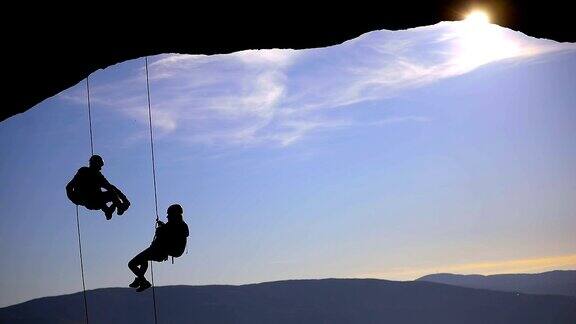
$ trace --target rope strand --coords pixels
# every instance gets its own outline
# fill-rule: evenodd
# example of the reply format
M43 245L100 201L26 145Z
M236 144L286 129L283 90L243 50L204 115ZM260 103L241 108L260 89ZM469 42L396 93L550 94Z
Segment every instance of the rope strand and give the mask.
M152 122L151 105L150 92L149 75L148 68L148 57L145 57L145 65L146 77L147 93L148 109L149 125L150 143L152 164L153 182L154 192L155 210L156 220L155 225L155 229L157 226L157 221L159 220L158 209L157 187L156 178L155 160L154 149L153 133ZM150 261L151 277L152 291L154 310L154 322L157 323L157 311L155 289L154 278L153 263L154 262Z
M90 92L89 80L89 76L87 76L86 80L87 98L88 114L89 120L90 140L91 155L94 155L93 134L92 125L91 111Z
M81 272L84 305L86 324L90 323L89 322L88 307L86 289L84 272L83 259L82 246L80 226L79 217L79 208L76 204L76 215L77 231L79 252ZM93 135L92 126L91 109L90 96L89 75L86 79L87 100L88 114L89 123L90 145L91 155L94 155Z
M153 183L154 189L155 207L156 221L159 221L158 210L157 186L156 179L155 161L154 146L153 136L152 119L151 110L150 87L149 83L148 62L148 57L145 58L146 74L147 93L148 105L149 127L150 139L151 155L152 161Z
M81 240L81 234L80 229L79 216L78 205L76 205L76 212L77 230L78 238L79 254L80 258L81 274L82 279L83 295L85 312L86 324L89 324L88 308L86 291L85 282L84 272L83 261L82 247Z
M154 278L153 261L150 261L151 280L152 288L153 305L154 311L154 323L157 324L157 311L156 298L155 289Z

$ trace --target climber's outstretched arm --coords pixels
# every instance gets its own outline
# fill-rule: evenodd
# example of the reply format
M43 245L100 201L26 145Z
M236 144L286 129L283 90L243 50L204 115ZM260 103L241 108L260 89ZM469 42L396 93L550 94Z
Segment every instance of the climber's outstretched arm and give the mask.
M124 203L128 202L128 200L127 198L122 191L115 186L110 183L109 182L106 178L102 177L102 180L101 187L110 192L112 192L121 199Z

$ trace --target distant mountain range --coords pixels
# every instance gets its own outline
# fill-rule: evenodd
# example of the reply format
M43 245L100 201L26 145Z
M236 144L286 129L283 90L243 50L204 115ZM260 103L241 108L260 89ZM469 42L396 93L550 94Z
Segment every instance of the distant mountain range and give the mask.
M484 276L482 275L462 275L445 273L428 275L417 279L419 281L425 281L472 288L496 290L500 291L517 292L535 294L546 294L570 296L576 297L576 270L570 270L568 271L553 271L536 274L504 274Z
M169 286L156 288L159 323L440 323L444 324L457 323L523 323L576 323L576 298L567 296L537 295L466 288L424 281L401 282L371 279L325 279L321 280L294 280L235 286L222 285L206 286ZM90 323L153 323L153 309L151 289L141 294L127 288L106 288L88 291ZM84 317L82 293L42 298L0 309L0 323L83 323Z

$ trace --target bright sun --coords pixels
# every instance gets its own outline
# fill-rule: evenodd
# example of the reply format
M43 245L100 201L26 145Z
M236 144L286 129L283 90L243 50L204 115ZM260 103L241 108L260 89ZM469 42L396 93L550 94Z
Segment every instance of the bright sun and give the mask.
M489 17L487 13L483 11L475 10L477 11L473 11L466 16L465 21L468 22L475 24L486 24L490 22L490 21Z
M519 55L520 50L516 44L501 27L491 24L487 12L476 10L469 13L463 21L459 28L457 33L459 40L457 47L456 58L457 67L462 71L466 71L487 63L514 56Z

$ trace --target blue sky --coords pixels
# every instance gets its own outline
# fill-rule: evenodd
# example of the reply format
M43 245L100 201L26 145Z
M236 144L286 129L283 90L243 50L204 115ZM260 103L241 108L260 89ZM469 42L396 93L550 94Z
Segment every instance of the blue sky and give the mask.
M572 144L576 129L576 45L537 39L496 26L453 22L401 31L375 31L333 47L295 51L287 49L254 50L212 56L168 54L150 57L151 92L156 144L160 215L171 203L182 203L191 232L188 253L172 264L156 265L156 284L235 284L296 278L361 277L408 280L433 272L484 273L527 272L576 268L576 205L576 147ZM42 296L78 291L81 287L77 250L74 206L66 199L64 188L77 169L88 161L89 153L85 84L81 83L0 124L0 206L3 216L0 220L0 306ZM144 59L136 59L94 72L91 77L95 150L105 158L104 174L127 193L133 205L126 214L107 222L102 214L81 209L87 288L125 286L133 279L125 263L150 243L154 229L154 205L148 137Z

